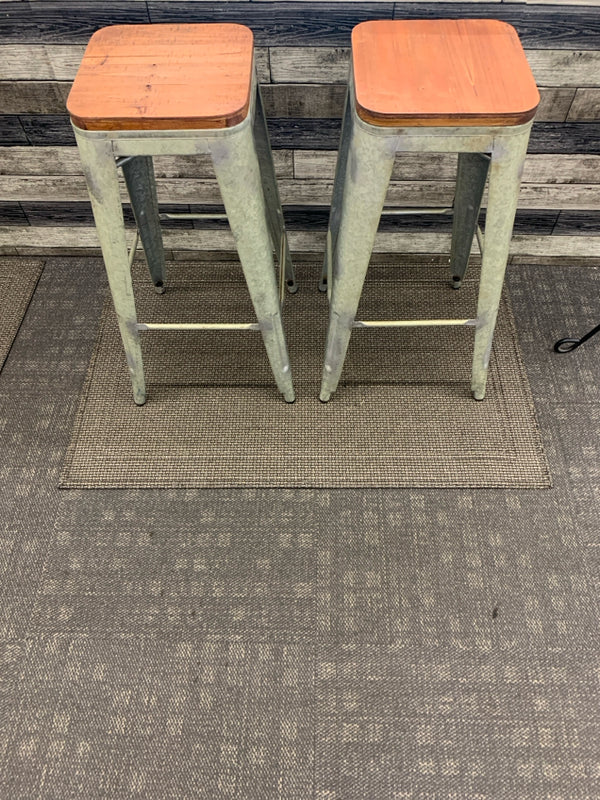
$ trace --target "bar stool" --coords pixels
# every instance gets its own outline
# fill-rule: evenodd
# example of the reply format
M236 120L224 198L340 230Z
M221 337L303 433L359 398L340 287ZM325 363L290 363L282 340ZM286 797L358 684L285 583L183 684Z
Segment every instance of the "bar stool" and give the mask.
M327 288L330 301L329 325L320 397L326 403L337 387L353 327L396 327L422 325L473 325L475 332L471 390L476 400L484 399L490 353L516 209L522 169L539 94L516 32L511 26L493 19L368 21L353 29L351 69L335 178L321 290ZM450 260L453 287L460 287L476 231L482 248L482 264L477 313L475 319L382 321L357 321L356 313L395 158L397 152L458 152L458 164ZM477 221L488 171L489 183L485 236L478 229Z
M132 382L135 403L142 405L147 398L138 332L152 330L260 330L277 386L288 403L295 399L281 313L285 285L292 293L296 287L278 192L265 118L253 62L253 36L250 28L235 24L114 25L95 32L88 45L67 102L75 133ZM138 239L128 255L117 171L122 168L151 277L159 294L165 290L165 266L152 157L165 154L178 155L210 154L257 320L249 323L199 324L151 324L137 321L130 270ZM274 270L273 247L279 259L279 288Z

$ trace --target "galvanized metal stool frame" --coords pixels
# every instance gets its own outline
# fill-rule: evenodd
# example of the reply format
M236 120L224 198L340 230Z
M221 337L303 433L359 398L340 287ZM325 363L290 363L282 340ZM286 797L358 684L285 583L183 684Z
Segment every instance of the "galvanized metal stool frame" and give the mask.
M521 175L533 120L520 125L470 127L385 127L369 124L358 116L351 67L335 176L324 266L320 289L329 293L330 315L320 395L321 401L327 402L338 386L352 329L370 327L475 326L475 335L471 388L474 399L484 399L493 337L517 205ZM454 213L450 262L453 287L459 289L466 270L475 234L483 251L477 314L474 319L445 319L358 321L356 314L377 230L382 213ZM454 209L384 209L384 202L396 154L403 152L455 152L459 154ZM489 173L489 184L485 236L478 228L478 219L484 187Z
M84 130L73 125L91 201L94 217L131 378L135 404L142 405L147 399L139 331L165 330L227 330L260 331L277 386L288 403L295 399L287 347L282 324L281 312L285 291L296 292L296 285L276 179L261 95L253 66L250 104L247 116L238 124L228 128L181 130ZM161 234L152 157L160 155L210 154L225 208L226 215L182 215L188 217L227 217L236 242L238 253L257 319L249 323L144 323L137 320L131 276L131 268L137 244L137 234L128 254L117 170L122 167L134 214L152 280L159 294L165 290L165 260ZM273 248L279 256L279 287L274 269Z

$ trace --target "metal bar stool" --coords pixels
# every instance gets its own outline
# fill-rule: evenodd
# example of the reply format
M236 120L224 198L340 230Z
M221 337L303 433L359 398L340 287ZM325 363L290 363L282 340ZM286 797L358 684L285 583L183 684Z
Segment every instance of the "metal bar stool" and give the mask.
M97 31L90 40L67 102L77 141L93 209L96 226L130 372L135 403L144 404L146 396L139 332L158 329L177 330L260 330L277 386L288 403L295 399L281 313L285 285L292 293L296 287L260 93L255 75L252 32L245 26L233 24L114 25ZM165 262L160 228L152 156L165 154L180 155L210 154L257 319L251 323L195 324L150 324L137 321L130 270L138 237L128 254L117 171L122 168L151 276L158 293L165 291ZM274 270L273 247L279 258L279 288Z
M330 301L330 317L320 397L326 403L337 387L353 327L393 327L431 325L469 325L476 326L471 387L474 398L484 399L490 353L516 209L522 169L539 94L515 30L510 25L494 20L417 20L372 21L359 24L352 32L352 63L335 178L321 290L327 287ZM474 319L382 321L357 321L356 314L396 152L458 152L458 165L450 260L454 288L461 286L476 231L482 248L482 265L477 313ZM483 190L489 172L489 189L484 239L477 225ZM426 214L439 209L422 209Z

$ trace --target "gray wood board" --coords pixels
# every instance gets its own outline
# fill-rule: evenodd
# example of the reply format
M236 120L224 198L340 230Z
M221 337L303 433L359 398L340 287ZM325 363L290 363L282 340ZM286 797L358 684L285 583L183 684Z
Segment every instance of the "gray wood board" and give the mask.
M63 202L79 202L88 200L88 193L83 177L73 176L67 178L59 176L0 176L0 199L4 202L55 202L58 197ZM600 208L600 194L597 184L590 185L574 184L522 184L519 198L520 208L539 209L566 209L575 210L596 209ZM390 183L387 194L387 204L400 207L438 207L451 205L454 195L454 180L442 181L394 181ZM221 197L216 181L205 179L157 179L159 201L170 203L221 203ZM321 180L297 180L281 179L278 185L283 204L320 206L330 204L332 182ZM128 199L125 188L122 184L122 198L124 202Z
M276 83L336 83L345 84L347 80L350 51L348 47L274 47L270 48L271 80ZM600 50L527 49L526 54L536 81L541 86L564 87L573 87L598 86L600 82Z
M150 23L150 18L145 3L117 2L106 0L100 4L96 2L55 2L51 0L29 0L29 2L11 2L3 4L0 16L0 44L15 42L24 43L47 42L68 43L87 42L95 30L108 25Z
M87 0L73 0L67 3L50 0L30 0L30 2L3 2L0 18L0 43L35 42L79 43L87 41L95 30L106 25L157 22L178 22L227 21L247 24L253 29L257 43L281 46L302 44L343 46L349 44L351 31L355 24L366 19L399 18L436 18L490 17L503 20L515 26L526 47L591 50L600 48L600 20L595 7L566 5L553 7L507 3L406 3L376 2L338 3L308 2L195 2L117 2L106 0L101 4Z
M37 226L76 225L94 225L90 202L55 202L41 203L23 202L14 204L0 203L0 225L15 225L19 224ZM329 218L329 206L296 206L286 205L283 210L288 230L300 230L305 229L326 230ZM452 218L438 215L400 216L383 215L379 230L431 230L448 231L452 224ZM551 235L560 213L555 210L518 210L515 222L515 233ZM561 225L561 232L572 233L591 231L595 220L596 233L600 232L598 225L600 212L568 212L571 216L565 216ZM161 223L162 228L204 228L217 230L227 226L227 222L219 220L166 220ZM219 213L223 211L222 206L210 205L160 204L160 211L168 213L183 213L196 212ZM129 205L124 205L125 225L133 228L134 219Z
M338 118L342 117L346 88L342 84L265 84L261 87L267 118ZM24 80L14 81L0 81L0 108L7 114L64 114L71 81ZM568 114L571 121L591 121L598 118L600 102L600 89L541 88L541 100L536 117L540 121L565 121ZM581 94L575 106L574 102L576 91L587 94Z

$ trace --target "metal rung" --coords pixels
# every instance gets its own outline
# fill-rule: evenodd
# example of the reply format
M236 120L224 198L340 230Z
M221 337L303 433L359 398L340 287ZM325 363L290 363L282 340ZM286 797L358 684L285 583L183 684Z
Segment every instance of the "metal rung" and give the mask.
M477 225L476 232L476 237L481 255L483 255L484 249L484 233L479 225Z
M260 330L260 325L256 323L159 323L137 323L136 327L138 331L159 330L256 330Z
M223 213L168 213L164 212L159 214L159 219L164 220L181 219L185 220L198 219L221 219L228 220L227 214Z
M136 251L139 241L139 231L137 228L135 234L133 241L130 251L128 255L128 259L129 267L131 268L135 257Z
M279 273L278 278L279 284L278 288L279 292L279 298L280 308L283 308L285 297L285 268L286 264L285 259L285 237L283 234L280 239L279 258Z
M409 215L428 214L449 215L453 213L453 207L445 208L439 208L384 208L381 215Z
M126 156L124 157L120 157L115 159L115 161L117 168L121 168L126 163L132 160L136 156Z
M378 327L408 327L431 326L477 326L477 319L432 319L430 320L403 320L381 321L353 321L353 327L357 328Z

